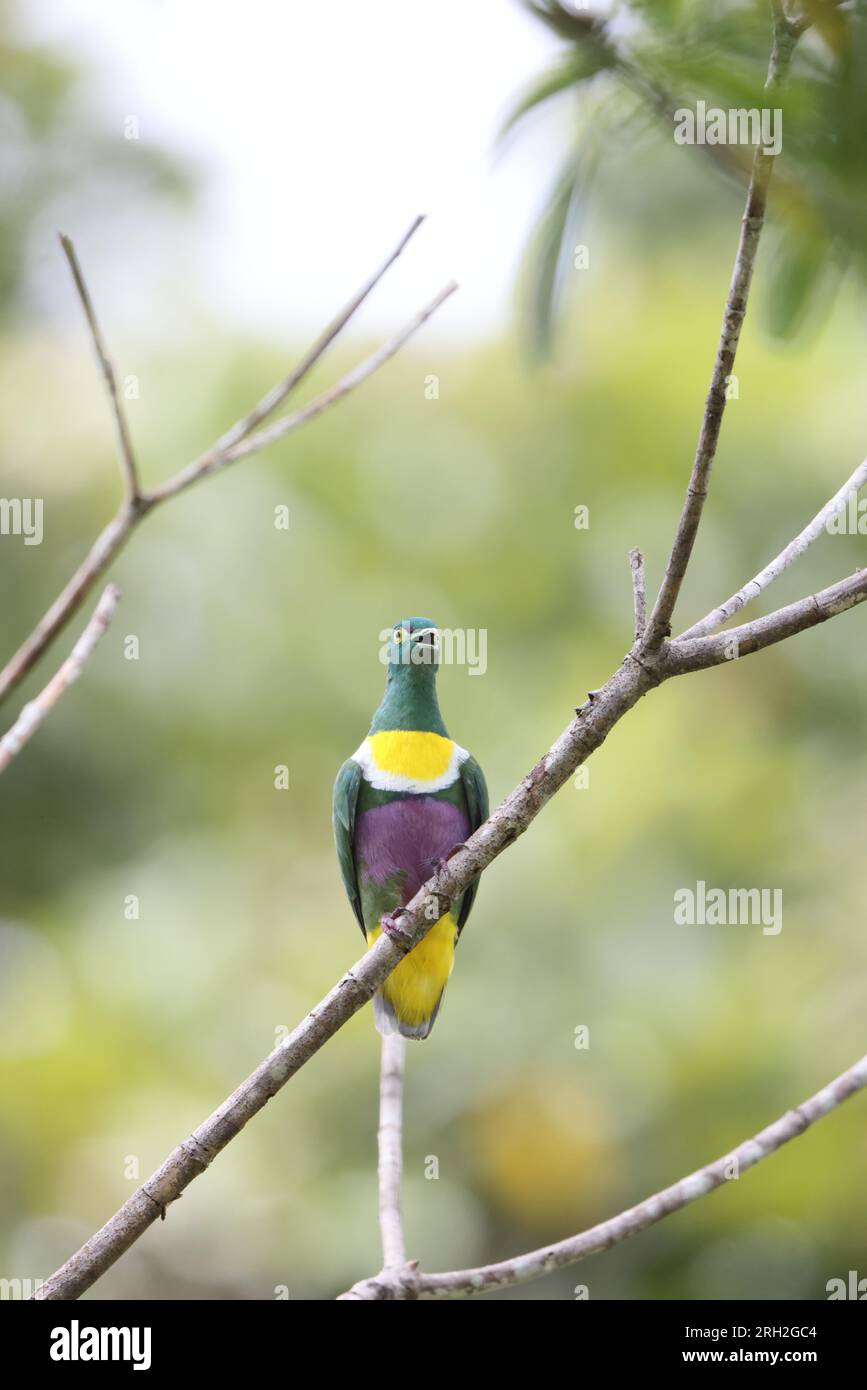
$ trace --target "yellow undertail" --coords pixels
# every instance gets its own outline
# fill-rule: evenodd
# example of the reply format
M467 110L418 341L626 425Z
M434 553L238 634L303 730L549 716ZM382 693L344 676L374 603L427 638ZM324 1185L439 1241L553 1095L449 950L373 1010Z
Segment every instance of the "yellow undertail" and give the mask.
M449 912L431 929L425 937L400 963L382 986L381 992L387 1008L377 1012L377 1025L381 1031L386 1031L388 1014L393 1014L398 1030L405 1036L423 1038L428 1034L442 994L453 968L457 925ZM368 933L368 945L372 946L382 931L378 925Z

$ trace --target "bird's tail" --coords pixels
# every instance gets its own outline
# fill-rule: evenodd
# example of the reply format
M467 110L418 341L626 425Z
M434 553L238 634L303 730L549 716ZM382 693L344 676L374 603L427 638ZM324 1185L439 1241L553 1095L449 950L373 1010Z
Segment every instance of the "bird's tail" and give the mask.
M418 1023L399 1018L393 1003L378 990L373 1000L375 1026L382 1037L398 1033L406 1038L422 1040L428 1037L435 1021L442 1001L442 993L430 1015Z
M398 965L374 997L374 1018L377 1029L384 1036L397 1032L406 1038L422 1040L429 1036L441 1005L444 990L453 966L457 926L452 914L446 914ZM371 945L379 936L380 928L376 927L370 932L368 940Z

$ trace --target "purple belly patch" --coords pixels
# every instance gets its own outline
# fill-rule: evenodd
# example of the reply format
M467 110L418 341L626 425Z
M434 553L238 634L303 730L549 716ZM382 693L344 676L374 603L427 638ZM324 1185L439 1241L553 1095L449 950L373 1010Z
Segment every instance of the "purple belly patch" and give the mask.
M470 828L467 814L453 803L422 795L413 795L361 812L357 817L355 832L355 853L363 861L367 876L375 885L383 885L399 871L405 874L401 896L402 904L408 902L432 873L439 861L467 838Z

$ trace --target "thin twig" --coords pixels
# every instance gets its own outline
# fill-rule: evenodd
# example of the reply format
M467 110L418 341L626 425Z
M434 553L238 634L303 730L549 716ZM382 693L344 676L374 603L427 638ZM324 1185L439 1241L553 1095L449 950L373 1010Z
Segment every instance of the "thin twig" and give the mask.
M221 450L216 447L147 495L149 503L155 505L177 495L204 478L217 472L236 461L258 451L282 438L319 415L353 391L396 354L409 339L458 288L456 282L451 282L397 334L335 384L298 411L248 436L229 448Z
M284 380L271 389L248 415L241 419L220 437L212 452L224 454L247 436L273 412L290 395L309 373L401 254L426 219L423 214L416 217L396 246L376 271L323 331Z
M67 689L77 680L111 621L120 598L120 590L114 585L108 585L104 592L93 615L69 656L39 695L25 705L18 719L12 727L0 740L0 773L2 773L30 739Z
M59 241L68 262L78 295L83 308L112 407L118 441L121 466L127 500L133 504L140 494L137 466L128 424L118 388L115 370L106 348L87 286L71 238L60 233Z
M0 704L16 688L61 632L146 515L158 505L239 458L252 454L310 421L349 394L391 358L458 287L453 282L413 318L406 327L334 385L303 408L268 428L251 434L254 425L269 415L311 368L406 245L422 220L418 217L383 265L353 298L303 358L294 372L264 397L251 413L235 424L214 447L155 490L129 496L92 545L90 551L48 610L0 673ZM91 304L79 272L76 280L86 308ZM78 264L70 242L67 253L75 275ZM107 360L98 346L104 372Z
M25 641L0 673L0 704L15 689L50 646L78 610L105 571L126 543L145 513L141 508L134 510L124 505L98 536L84 560Z
M670 644L666 668L670 674L677 675L721 664L756 652L825 621L867 600L867 569L863 569L812 595L807 596L756 620L715 634L697 638L680 638Z
M681 634L678 640L685 640L714 632L744 606L768 587L825 532L830 519L845 508L850 498L857 495L867 481L867 459L865 459L838 491L795 538L753 578L727 600Z
M371 1279L361 1280L340 1299L379 1301L387 1299L457 1298L485 1293L538 1278L607 1250L731 1181L738 1181L743 1173L777 1151L867 1086L867 1055L804 1102L724 1156L612 1218L570 1238L500 1262L479 1267L442 1273L424 1273L413 1263L405 1266L398 1284L388 1270Z
M402 1149L402 1102L405 1059L405 1039L397 1033L383 1036L381 1050L380 1099L378 1139L379 1213L384 1268L400 1268L406 1263L406 1253L401 1211Z
M691 1204L730 1181L737 1181L742 1174L804 1132L867 1086L867 1055L824 1088L753 1137L744 1141L729 1153L620 1214L570 1238L498 1263L460 1271L415 1275L412 1296L423 1298L449 1298L473 1295L524 1282L578 1262L591 1255L604 1251Z
M629 553L629 557L632 575L634 620L634 634L636 642L641 642L646 626L646 582L644 557L640 549L634 547Z
M710 476L717 449L727 397L727 382L733 371L764 220L774 158L758 145L754 157L737 251L723 319L722 328L687 493L663 580L645 632L644 644L647 649L659 646L670 633L672 616L694 545L709 487ZM783 80L789 65L796 40L776 15L773 46L766 86L772 89Z

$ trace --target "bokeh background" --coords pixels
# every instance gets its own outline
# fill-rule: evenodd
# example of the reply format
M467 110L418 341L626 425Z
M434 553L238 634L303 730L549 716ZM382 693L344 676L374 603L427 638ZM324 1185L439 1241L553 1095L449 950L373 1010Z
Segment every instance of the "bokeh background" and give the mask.
M119 497L110 420L53 232L74 235L119 369L140 385L128 407L146 481L160 481L247 409L379 260L431 191L432 222L309 387L322 386L410 315L455 270L465 283L437 321L357 395L303 431L149 517L114 568L124 603L87 673L4 777L0 798L0 1276L46 1278L226 1095L360 953L361 939L343 895L330 836L333 773L363 737L382 688L379 630L411 612L488 633L487 673L445 668L439 693L450 730L485 766L494 803L520 779L631 642L630 546L641 544L658 583L692 455L742 208L739 185L606 90L566 95L495 159L496 134L520 87L560 56L563 36L506 0L439 5L312 6L53 3L2 6L0 332L3 495L44 497L44 544L0 540L2 651L12 653L70 573ZM589 765L589 786L568 786L487 874L431 1041L408 1049L405 1210L410 1252L431 1270L499 1259L601 1220L730 1148L853 1062L865 1050L865 618L860 609L762 655L664 687L632 712ZM309 1064L90 1294L99 1298L329 1298L378 1266L375 1156L378 1038L365 1010ZM767 237L704 526L680 612L690 623L756 571L834 492L865 452L864 301L853 274L781 316L773 285L791 228L780 221ZM589 1263L499 1297L565 1299L586 1284L592 1298L823 1298L828 1279L867 1272L867 1118L860 1099L727 1189ZM553 351L541 361L526 309L540 275L523 258L576 122L602 152L580 224L591 267L568 278ZM676 926L672 896L701 879L714 886L782 888L784 928ZM864 536L825 537L771 592L774 607L863 565ZM68 633L4 711L8 723L71 644Z

